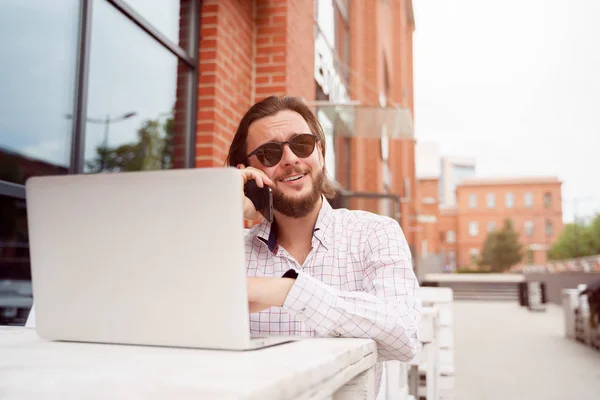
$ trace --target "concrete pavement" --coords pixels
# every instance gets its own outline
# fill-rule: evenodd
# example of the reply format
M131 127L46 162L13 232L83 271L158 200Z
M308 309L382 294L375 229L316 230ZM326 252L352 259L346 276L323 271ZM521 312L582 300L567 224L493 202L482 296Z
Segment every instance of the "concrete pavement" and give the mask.
M562 308L549 304L546 312L531 312L514 302L454 301L454 335L456 379L456 400L541 400L600 399L600 352L565 337Z

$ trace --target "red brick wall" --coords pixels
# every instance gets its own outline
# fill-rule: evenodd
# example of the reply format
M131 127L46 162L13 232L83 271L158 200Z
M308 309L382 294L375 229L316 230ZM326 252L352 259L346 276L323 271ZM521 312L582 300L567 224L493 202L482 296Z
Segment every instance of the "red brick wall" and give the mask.
M315 39L314 20L314 4L313 0L294 0L287 2L288 11L287 14L287 24L286 83L286 94L301 97L308 101L314 100L316 95L316 83L314 77L314 43Z
M256 1L256 15L255 24L256 36L255 81L256 85L255 96L255 102L271 95L284 95L286 90L285 82L286 78L287 26L287 5L285 1Z
M207 0L202 2L198 100L196 167L210 167L223 165L232 139L240 119L254 102L270 95L297 95L309 100L314 100L316 90L313 75L314 31L313 9L311 0Z
M201 29L199 73L196 159L196 167L211 167L223 165L232 139L240 118L251 104L251 94L253 89L252 70L253 57L252 52L253 33L252 2L241 0L208 0L202 2L201 17Z

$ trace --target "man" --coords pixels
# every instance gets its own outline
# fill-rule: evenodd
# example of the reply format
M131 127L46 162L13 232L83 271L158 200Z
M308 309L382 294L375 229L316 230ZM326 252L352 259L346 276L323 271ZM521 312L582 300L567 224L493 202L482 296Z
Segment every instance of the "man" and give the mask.
M252 106L241 121L230 148L227 163L238 168L245 182L254 179L259 187L267 185L273 190L274 224L265 220L251 228L246 236L246 260L251 334L256 335L293 335L371 338L378 343L379 360L410 361L419 349L420 302L416 296L418 284L412 268L410 251L399 224L393 219L366 212L332 208L326 198L335 194L325 170L325 140L323 130L315 116L301 100L291 97L269 97ZM244 196L244 217L251 220L262 219L250 200ZM382 369L378 365L376 378L378 386Z

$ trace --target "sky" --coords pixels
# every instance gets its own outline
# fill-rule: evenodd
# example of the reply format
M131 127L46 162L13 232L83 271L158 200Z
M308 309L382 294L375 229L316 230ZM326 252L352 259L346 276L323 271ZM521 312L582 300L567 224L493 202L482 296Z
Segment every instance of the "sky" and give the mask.
M575 199L579 218L588 217L600 212L600 43L600 0L506 0L499 2L480 0L413 0L416 28L413 39L414 49L415 133L418 141L438 143L441 155L472 157L476 159L477 176L556 176L562 181L563 221L573 221Z

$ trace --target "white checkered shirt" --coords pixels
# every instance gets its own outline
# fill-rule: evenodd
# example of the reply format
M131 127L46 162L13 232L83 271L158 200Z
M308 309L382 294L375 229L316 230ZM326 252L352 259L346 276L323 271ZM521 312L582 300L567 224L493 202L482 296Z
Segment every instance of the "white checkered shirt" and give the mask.
M417 296L418 283L412 267L411 254L404 235L398 223L393 219L362 211L335 209L323 197L323 205L319 213L312 238L312 249L302 266L285 249L277 245L275 235L271 235L271 224L265 221L251 228L246 234L245 249L248 276L281 276L291 268L299 274L282 307L273 307L257 313L250 314L250 327L252 336L277 335L298 335L330 337L372 338L378 343L379 361L391 360L410 361L421 347L418 337L421 315L421 303Z

